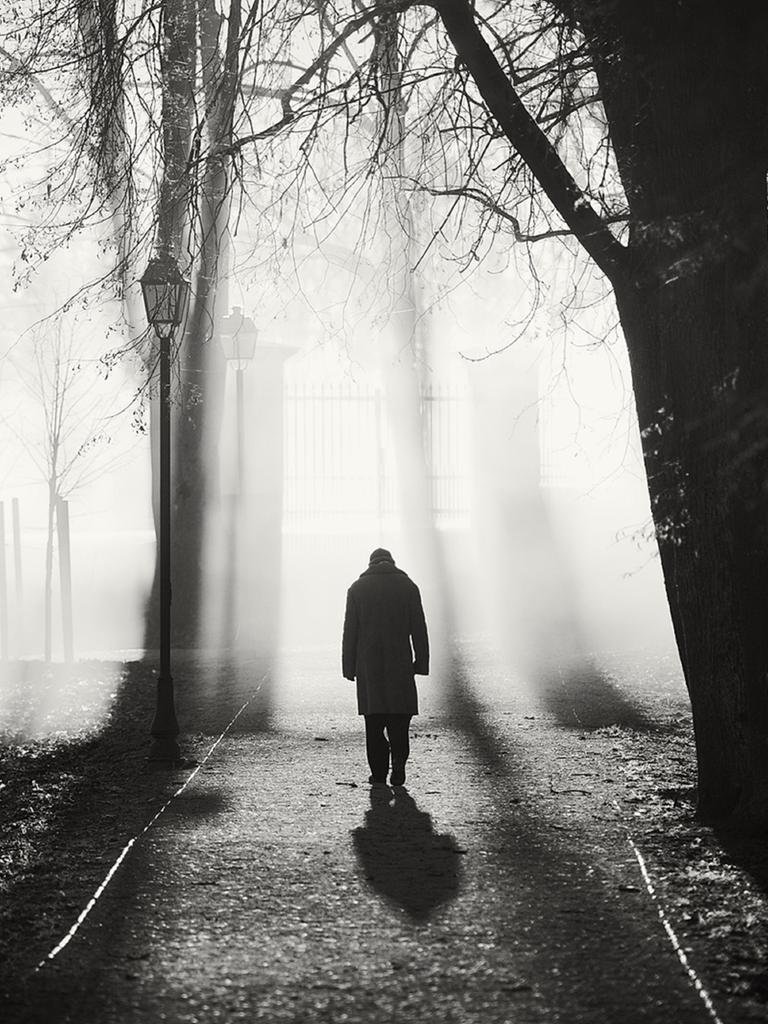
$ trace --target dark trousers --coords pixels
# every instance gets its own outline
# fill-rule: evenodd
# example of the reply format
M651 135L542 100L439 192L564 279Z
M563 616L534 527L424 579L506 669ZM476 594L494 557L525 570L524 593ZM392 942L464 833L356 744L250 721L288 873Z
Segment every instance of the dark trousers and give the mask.
M366 731L366 752L372 778L377 782L385 782L388 772L391 752L392 765L404 766L409 756L409 727L411 718L411 714L369 714L364 716Z

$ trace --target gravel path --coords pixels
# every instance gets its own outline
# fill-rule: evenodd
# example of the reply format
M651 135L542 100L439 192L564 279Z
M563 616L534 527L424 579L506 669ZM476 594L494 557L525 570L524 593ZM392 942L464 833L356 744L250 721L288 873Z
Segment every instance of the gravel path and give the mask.
M553 678L532 694L480 652L465 652L463 662L421 684L422 715L415 719L407 789L369 789L361 728L349 685L339 678L335 651L287 657L265 716L263 691L251 700L194 777L137 841L72 941L31 977L21 1019L96 1022L326 1021L374 1024L522 1024L526 1022L695 1024L715 1020L683 969L644 884L627 832L633 830L633 794L617 764L611 730L623 714L639 729L655 726L603 680ZM187 706L185 714L207 721L196 745L203 754L248 697L253 678ZM155 809L191 775L189 770L174 773ZM663 699L656 707L657 726L671 710Z

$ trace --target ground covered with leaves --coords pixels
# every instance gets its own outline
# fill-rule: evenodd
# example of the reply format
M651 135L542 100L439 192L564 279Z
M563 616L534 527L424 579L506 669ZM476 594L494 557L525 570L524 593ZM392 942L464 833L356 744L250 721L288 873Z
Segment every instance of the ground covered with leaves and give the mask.
M0 961L6 997L71 925L128 839L144 826L156 807L171 791L179 772L157 772L148 764L149 732L155 707L156 669L139 663L80 662L75 666L23 662L4 666L0 686Z
M764 1020L768 1015L768 836L744 836L725 829L706 828L696 819L695 754L691 719L686 695L671 683L677 673L676 658L653 659L658 671L639 681L626 657L618 678L632 674L637 710L643 721L626 725L609 725L596 730L608 743L616 778L625 792L619 798L628 832L647 864L659 906L675 930L683 948L713 996L729 1007L725 1020Z
M519 786L507 801L535 816L538 800L566 836L609 868L622 842L630 843L643 857L660 909L726 1022L764 1020L768 1011L768 856L763 838L741 838L701 826L695 818L694 756L689 712L673 671L660 662L614 659L611 671L562 673L542 681L534 707L507 707L500 689L479 690L473 681L487 672L470 651L446 710L416 721L415 753L425 765L450 715L474 721L475 742L483 746L483 772L506 786L515 773L501 764L515 745L533 784L518 772ZM34 968L68 930L129 838L138 834L189 773L189 768L159 771L148 765L149 729L155 702L156 670L150 664L87 662L68 668L29 663L5 666L0 697L0 920L1 1019L11 1022L25 1020L25 997ZM200 759L231 718L242 696L232 670L196 663L198 685L185 690L181 723L187 757ZM651 899L639 869L630 883L625 871L616 885L617 897ZM622 681L646 672L630 692ZM306 899L312 903L311 881L308 877ZM482 827L467 819L465 828Z
M731 1013L724 1020L766 1020L768 1013L768 844L765 837L746 837L702 826L695 818L696 796L692 770L693 749L687 724L660 738L629 732L609 733L620 773L630 788L631 796L625 798L627 810L631 810L630 833L645 859L659 901L701 977L705 978L712 995L726 999Z

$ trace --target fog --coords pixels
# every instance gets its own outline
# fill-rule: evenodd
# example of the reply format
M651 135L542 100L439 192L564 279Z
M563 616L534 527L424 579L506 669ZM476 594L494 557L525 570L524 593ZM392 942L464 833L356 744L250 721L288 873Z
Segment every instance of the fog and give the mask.
M474 275L470 285L452 288L450 303L432 304L423 284L420 311L399 308L386 317L344 325L343 342L316 324L316 308L282 310L279 317L263 316L258 355L245 371L245 468L241 497L244 528L238 561L243 609L237 643L243 652L252 651L264 617L277 629L265 638L282 652L309 651L317 660L338 662L346 587L366 568L371 549L383 545L422 588L438 677L448 672L453 640L484 645L504 660L516 685L536 685L555 664L608 664L617 652L674 650L658 560L653 541L626 359L607 302L589 310L589 333L551 313L561 307L555 292L522 325L510 319L510 308L520 301L520 283L512 267ZM264 513L264 466L274 473L276 439L263 429L265 395L260 395L259 360L275 374L276 351L282 348L280 400L282 449L279 587L260 595L266 569L255 524ZM232 465L236 422L229 402L219 447L222 472ZM275 684L284 695L292 689L290 656ZM372 286L358 264L349 272L362 290ZM333 284L323 275L322 302L333 307ZM213 607L228 607L224 598L211 590ZM303 676L301 696L307 700L310 683ZM258 319L258 304L242 300ZM221 564L223 544L210 562ZM340 292L355 285L335 280Z
M286 368L287 387L327 388L327 395L315 402L330 405L334 386L340 390L338 417L353 415L349 405L372 392L382 404L384 429L370 417L364 428L357 423L347 472L356 480L355 502L345 501L341 468L329 456L327 489L314 507L289 497L285 508L281 645L337 645L346 587L365 569L371 549L386 546L421 587L436 653L445 655L451 637L485 642L501 652L518 678L530 680L555 657L570 660L616 650L671 650L673 645L659 565L649 527L650 514L631 403L628 371L619 340L582 347L555 334L543 316L503 351L488 353L513 332L503 324L503 305L492 298L505 291L498 276L485 284L492 297L478 293L477 280L466 299L444 313L430 313L423 365L357 371L348 394L309 352L296 354ZM319 446L352 429L329 416L314 443ZM409 372L428 399L415 411L408 408ZM370 468L384 465L385 510L379 509L380 488ZM289 449L288 460L301 460L301 450ZM328 495L338 485L336 502Z
M574 307L569 260L553 248L542 255L549 286L532 288L530 273L509 257L490 256L471 274L431 263L413 274L391 243L365 252L295 239L295 256L267 280L252 272L245 240L220 299L219 315L238 305L260 329L255 358L242 366L242 433L238 428L236 367L229 365L212 469L216 482L206 537L202 647L244 660L303 649L338 659L346 588L365 569L371 549L386 546L422 591L439 673L454 640L481 643L499 652L521 685L534 682L543 666L618 651L673 648L641 462L627 362L612 306L597 282L582 278L580 306ZM143 323L126 323L126 308L104 293L97 303L71 302L84 277L98 272L93 240L85 237L46 261L23 287L7 290L2 327L0 496L5 528L3 660L40 659L45 653L45 553L47 530L46 438L55 332L65 345L57 365L77 368L69 387L68 457L74 468L67 489L71 536L73 658L140 658L155 551L145 380L135 358L105 365L103 357L146 329ZM67 655L58 553L54 557L51 657L58 662ZM11 216L5 211L4 273L9 280L18 251ZM56 729L68 709L45 708L31 730Z

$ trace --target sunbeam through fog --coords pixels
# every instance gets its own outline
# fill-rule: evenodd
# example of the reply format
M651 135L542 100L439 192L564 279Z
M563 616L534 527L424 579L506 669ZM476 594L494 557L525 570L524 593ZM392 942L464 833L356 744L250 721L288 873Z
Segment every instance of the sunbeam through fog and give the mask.
M373 247L297 240L299 288L262 288L242 268L216 298L218 312L193 360L181 350L173 381L173 647L222 652L236 666L260 666L267 681L261 700L270 705L280 649L338 649L346 588L364 569L371 549L384 545L421 588L437 663L447 664L452 639L484 639L501 652L514 676L532 685L557 663L577 663L611 649L672 644L628 392L626 359L614 343L579 345L578 339L607 331L605 305L595 302L583 336L552 315L563 299L554 284L546 307L533 308L516 268L490 259L466 282L446 275L434 262L411 274L413 238L399 250L392 240L401 227L394 219ZM6 410L2 465L4 658L63 660L154 655L157 647L157 591L153 587L157 494L152 467L157 441L149 413L158 393L146 385L147 357L104 361L115 305L47 320L73 287L71 264L56 258L5 319L2 391ZM63 388L67 399L60 461L75 469L58 483L57 516L50 512L50 437L45 424L51 389ZM227 356L224 314L254 324L254 352ZM55 702L24 729L58 728ZM7 712L24 674L13 671L2 693ZM88 705L105 715L109 703L101 691ZM521 302L529 309L524 324L513 313Z

